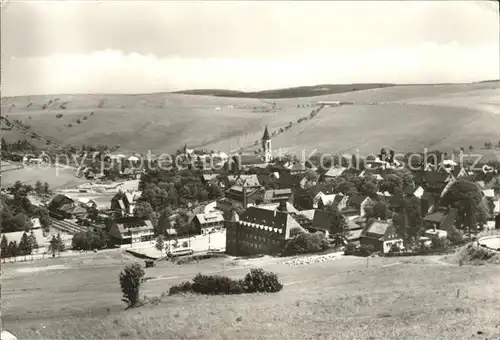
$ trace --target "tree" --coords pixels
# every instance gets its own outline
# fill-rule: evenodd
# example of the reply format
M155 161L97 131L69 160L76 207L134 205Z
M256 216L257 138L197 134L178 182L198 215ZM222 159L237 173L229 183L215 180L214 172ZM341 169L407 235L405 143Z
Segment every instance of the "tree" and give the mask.
M458 214L457 223L462 227L467 226L469 233L469 239L471 236L470 232L477 226L478 218L478 214L481 208L479 207L482 203L482 193L478 186L473 182L465 180L459 180L453 184L444 196L442 200L442 205L452 207L458 210Z
M43 192L46 194L50 194L50 190L49 185L46 181L43 186Z
M150 203L146 201L141 201L136 204L136 205L133 212L136 217L144 219L148 219L151 220L154 214L154 211Z
M20 255L23 255L26 262L26 255L30 255L31 253L31 245L29 241L28 235L24 232L21 238L21 240L19 244L19 247Z
M160 260L163 256L162 255L163 250L165 247L164 240L162 235L159 235L156 240L155 247L159 252L160 250Z
M41 195L43 192L43 186L41 181L39 180L37 180L35 186L35 190L36 194Z
M5 235L2 235L2 236L0 244L1 257L4 259L4 264L5 262L5 258L9 257L9 247L7 239Z
M9 243L8 250L8 254L13 257L14 257L14 261L16 261L16 256L17 256L19 252L18 250L18 246L16 241L12 241Z
M374 196L378 191L377 185L373 182L370 180L366 180L362 183L360 192L370 197Z
M34 234L33 229L30 233L29 237L28 237L30 245L32 252L33 250L37 251L39 247L37 240ZM31 252L32 258L33 260L33 255Z
M59 257L60 255L60 253L65 251L65 245L61 238L60 232L59 234L58 232L56 240L57 244L57 250Z
M141 267L138 263L134 263L128 265L124 267L123 271L119 274L119 280L121 288L123 295L122 301L126 303L129 308L135 307L139 301L139 292L141 280L145 274L144 270Z
M208 189L209 189L209 197L213 199L215 199L219 198L223 196L223 192L219 185L216 183L211 183Z
M47 208L41 207L39 207L36 212L35 214L39 219L41 225L44 231L49 231L52 223L48 212Z
M57 251L57 240L55 236L53 235L49 243L48 251L52 253L52 255L54 258Z

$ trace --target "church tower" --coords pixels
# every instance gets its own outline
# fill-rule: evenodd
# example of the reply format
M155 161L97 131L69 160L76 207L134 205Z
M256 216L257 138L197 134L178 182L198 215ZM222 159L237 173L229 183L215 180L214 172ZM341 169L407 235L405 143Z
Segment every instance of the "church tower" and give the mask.
M262 146L264 161L269 164L272 160L272 159L271 138L270 138L267 126L266 126L263 137L262 138Z

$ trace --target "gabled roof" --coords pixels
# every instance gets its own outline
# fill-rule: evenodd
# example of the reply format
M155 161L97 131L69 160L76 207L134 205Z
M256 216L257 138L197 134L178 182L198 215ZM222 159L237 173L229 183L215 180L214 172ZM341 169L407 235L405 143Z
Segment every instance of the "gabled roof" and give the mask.
M279 233L285 236L289 235L293 233L306 232L294 218L289 214L284 212L269 210L264 209L256 207L250 207L240 215L239 219L240 223L243 222L249 223L253 225L259 225L277 229L282 231Z
M413 195L417 197L417 198L421 198L422 197L424 193L424 189L420 186L414 190Z
M363 177L371 175L372 176L378 181L384 180L383 179L383 177L381 175L379 170L378 169L374 169L366 168L366 169L362 171L359 175L359 177L363 178Z
M289 188L285 188L287 189L276 189L266 190L264 194L264 200L269 201L273 200L274 199L289 199L292 194L292 190Z
M438 223L440 224L444 221L445 221L448 216L449 215L456 216L457 212L453 209L448 209L450 210L439 210L435 212L429 214L425 216L423 220L425 221Z
M197 218L200 224L223 222L224 220L222 213L218 211L215 211L210 213L196 214L196 218Z
M259 208L273 211L278 209L280 207L280 203L263 203L265 204L260 204L256 206ZM290 202L286 202L285 209L286 212L291 213L299 213L299 212Z
M423 173L423 179L425 183L430 184L444 184L448 178L449 174L443 171L426 171L424 172Z
M358 194L354 195L353 195L349 198L348 203L350 205L359 206L369 197L364 195Z
M241 155L236 155L232 158L234 159L241 165L248 165L261 164L265 163L264 159L260 156L255 154L239 154Z
M259 187L261 186L257 175L256 174L253 174L249 175L241 175L233 176L231 175L227 176L228 181L233 184L246 187Z
M384 220L370 220L367 225L363 231L362 236L365 236L370 238L379 239L383 239L387 232L388 228L390 228L393 226L392 222Z
M338 177L342 175L342 173L347 169L344 167L331 167L325 174L324 176L327 177Z
M321 193L317 195L317 196L324 206L331 205L337 205L343 200L345 196L340 194L336 194L326 195L322 193Z
M314 209L311 209L307 210L303 210L297 213L300 215L305 217L311 221L315 218L314 217L316 210Z
M298 171L305 171L309 170L313 171L317 170L317 168L313 166L311 168L307 167L305 162L299 161L294 161L287 164L283 166L288 170L293 172Z
M486 190L482 190L482 194L483 193L485 197L491 197L491 198L495 197L495 194L493 189L484 189Z
M154 228L150 220L144 220L133 217L126 217L128 218L118 219L115 222L120 235L114 235L120 238L126 236L128 232L146 231L153 232Z

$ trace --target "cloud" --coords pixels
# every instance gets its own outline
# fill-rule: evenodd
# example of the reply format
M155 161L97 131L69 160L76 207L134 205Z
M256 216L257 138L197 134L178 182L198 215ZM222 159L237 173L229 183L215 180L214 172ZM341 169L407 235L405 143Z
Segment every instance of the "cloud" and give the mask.
M38 57L19 57L2 60L2 96L32 94L83 93L143 93L169 91L194 88L219 88L241 90L256 90L328 83L383 82L409 83L468 82L489 79L497 79L500 73L499 66L500 53L498 44L487 44L479 46L464 46L455 42L443 45L428 42L412 47L376 48L328 48L292 54L286 57L274 58L212 58L158 57L152 54L125 53L118 50L106 50L85 54L69 54L59 53Z

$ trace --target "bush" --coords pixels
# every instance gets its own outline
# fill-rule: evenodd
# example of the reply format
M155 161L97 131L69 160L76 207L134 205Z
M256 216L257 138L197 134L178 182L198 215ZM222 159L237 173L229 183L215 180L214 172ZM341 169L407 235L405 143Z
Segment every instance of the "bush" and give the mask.
M283 286L280 282L276 274L272 272L265 272L262 268L257 269L253 268L245 277L244 282L245 289L247 293L264 292L270 293L274 292L278 292L282 290Z
M462 232L455 227L453 226L449 228L447 232L447 238L450 242L452 245L456 245L460 244L464 242L464 236Z
M240 294L245 292L241 281L237 281L225 276L217 275L207 275L197 274L193 280L192 287L192 291L199 294L212 295L217 295Z
M344 254L346 255L350 255L355 253L360 245L355 242L348 242L344 250Z
M127 303L128 307L135 307L139 301L139 290L141 281L145 273L144 271L138 263L133 263L135 264L130 264L124 267L124 270L120 274L119 279L121 288L123 295L122 301Z
M439 249L443 248L447 245L446 238L434 237L431 241L431 248L434 249Z
M185 293L193 293L192 284L190 281L185 281L181 283L181 284L170 287L169 291L169 295L175 295Z
M372 245L361 245L358 250L359 255L364 256L369 256L373 253L375 252L375 247Z
M261 292L278 292L282 290L283 286L279 281L277 275L271 272L266 272L261 269L252 269L243 280L236 280L225 276L215 275L206 275L198 274L193 278L192 282L186 281L178 285L172 286L169 290L169 295L175 295L185 293L192 293L208 295L228 295Z
M325 237L323 233L320 232L312 234L308 233L300 234L288 240L286 244L282 253L283 256L287 256L299 254L311 253L320 252L328 249L329 245L328 241Z

